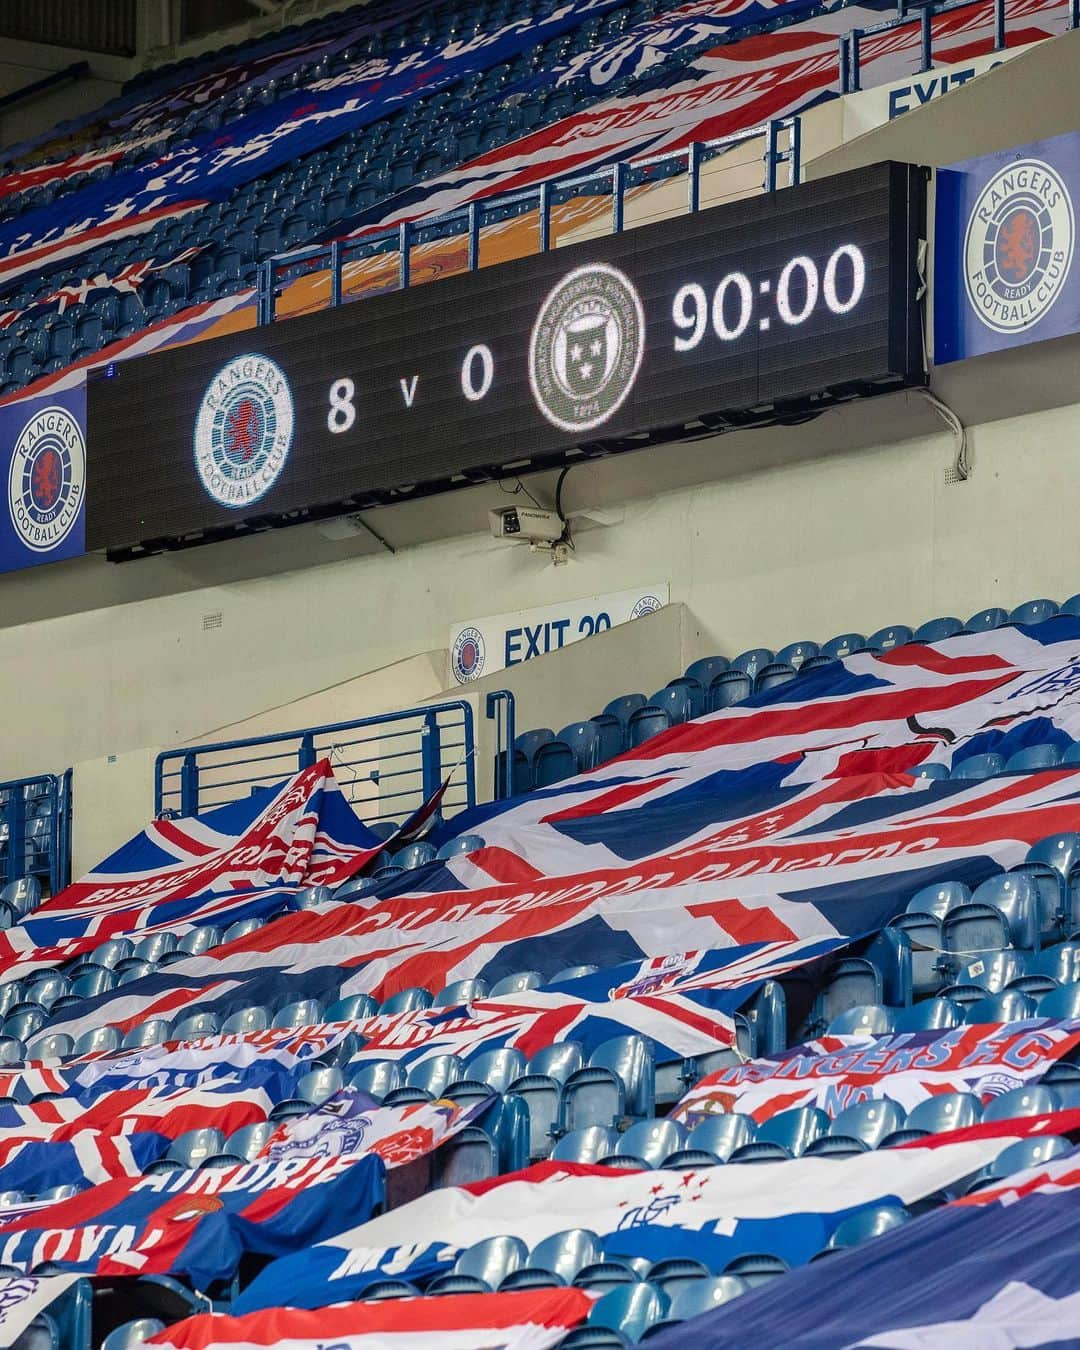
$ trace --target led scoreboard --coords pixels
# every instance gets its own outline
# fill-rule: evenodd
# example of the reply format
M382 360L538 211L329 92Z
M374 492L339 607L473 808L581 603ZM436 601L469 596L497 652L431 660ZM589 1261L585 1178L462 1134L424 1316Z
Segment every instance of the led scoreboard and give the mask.
M390 499L396 491L434 491L469 483L509 465L553 463L578 447L624 448L643 433L675 440L683 429L798 415L833 398L924 382L916 248L924 234L924 174L910 165L880 164L795 188L738 202L118 365L88 386L87 548L122 552L215 538L240 526L282 523Z

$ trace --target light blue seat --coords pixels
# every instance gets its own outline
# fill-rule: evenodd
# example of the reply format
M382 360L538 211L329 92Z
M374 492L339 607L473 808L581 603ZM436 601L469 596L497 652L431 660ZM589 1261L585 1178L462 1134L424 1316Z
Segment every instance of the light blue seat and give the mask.
M123 1038L121 1048L125 1050L135 1050L149 1048L162 1044L170 1039L170 1024L166 1018L154 1018L133 1027Z
M724 1274L692 1283L678 1292L672 1301L671 1312L673 1318L682 1321L700 1316L717 1308L748 1292L752 1286L747 1280L736 1274Z
M406 1077L406 1086L428 1094L433 1099L438 1099L443 1095L449 1085L464 1076L462 1061L457 1056L450 1054L433 1055L412 1066L408 1071Z
M342 1090L344 1083L343 1073L335 1066L315 1069L302 1076L297 1084L297 1099L315 1106L319 1106Z
M594 965L584 964L564 968L556 972L547 983L556 984L578 979L595 973L599 967Z
M957 618L949 616L944 616L927 621L916 629L912 640L922 643L936 643L958 635L966 631L963 623Z
M262 1152L278 1127L278 1123L270 1120L254 1122L242 1127L229 1136L225 1144L224 1153L237 1157L246 1162L253 1162Z
M635 1283L639 1278L637 1272L626 1262L619 1258L613 1258L609 1260L604 1259L583 1267L574 1278L573 1283L575 1287L587 1290L594 1297L598 1297L612 1289Z
M369 877L355 876L348 879L336 888L333 893L335 900L355 902L372 892L379 883L376 879L389 869L385 867L381 867Z
M438 860L448 860L458 857L463 857L478 851L485 846L483 838L477 834L466 834L455 838L442 845L436 856Z
M288 1004L275 1014L272 1020L275 1027L294 1029L305 1026L313 1026L321 1024L325 1018L321 1002L316 999L303 999Z
M897 1103L887 1098L866 1100L855 1104L840 1112L829 1127L829 1135L838 1138L847 1137L859 1140L871 1149L877 1148L889 1135L902 1128L905 1122L905 1111Z
M942 992L942 997L951 998L957 989L964 989L968 986L977 986L989 993L997 993L1025 973L1024 953L1010 949L978 955L966 966L960 968L957 986L946 987Z
M173 1024L170 1039L184 1042L197 1040L205 1037L214 1036L219 1033L220 1026L217 1016L211 1012L184 1014Z
M326 1010L324 1015L326 1022L347 1021L362 1021L378 1015L378 1003L368 994L356 994L344 997L331 1004Z
M773 651L765 648L758 648L744 651L731 660L729 669L744 673L753 684L756 680L761 671L775 659Z
M597 1235L589 1229L576 1228L556 1233L538 1243L530 1252L527 1264L506 1276L500 1283L500 1291L532 1287L538 1287L535 1276L546 1277L548 1284L569 1285L582 1268L601 1259L601 1247Z
M708 1152L724 1161L728 1160L735 1150L755 1140L758 1126L751 1116L735 1112L711 1114L691 1129L688 1141L690 1147Z
M168 953L176 949L179 941L174 933L165 931L150 934L137 942L131 954L131 958L155 965Z
M72 1053L77 1056L106 1052L114 1052L121 1048L122 1035L115 1026L102 1026L87 1031L76 1039Z
M838 1016L852 1008L882 1003L883 997L883 985L881 973L877 966L865 958L842 958L831 968L825 985L815 1001L812 1023L815 1028L824 1029Z
M1008 925L1009 939L1014 946L1029 951L1034 950L1039 945L1040 911L1040 897L1036 879L1028 874L1015 873L1002 873L989 878L978 886L972 897L972 903L992 905L1002 914Z
M711 1270L703 1262L691 1258L677 1257L660 1258L651 1264L645 1276L649 1284L660 1290L673 1302L684 1289L689 1287L697 1281L711 1279Z
M522 1052L514 1048L499 1048L482 1053L468 1063L467 1072L469 1078L487 1084L492 1090L501 1094L507 1091L512 1083L519 1079L525 1071L526 1062Z
M490 990L489 997L502 997L525 993L540 986L544 982L542 974L538 971L533 970L514 973L499 980Z
M88 964L107 969L113 969L123 960L133 957L135 948L133 942L125 937L118 937L107 940L94 949L88 959Z
M967 1128L981 1122L982 1108L979 1099L972 1094L955 1092L940 1094L916 1105L908 1114L904 1129L934 1134Z
M374 1282L366 1287L363 1292L365 1301L378 1301L402 1298L410 1298L417 1297L420 1293L419 1287L411 1282L391 1279L382 1279Z
M595 1164L605 1157L611 1156L616 1150L619 1136L615 1130L607 1126L592 1125L563 1135L552 1150L550 1157L554 1161Z
M879 629L865 640L865 649L878 654L883 654L912 642L913 634L911 628L905 625L895 625Z
M1063 616L1080 617L1080 594L1076 594L1071 597L1061 604L1059 614Z
M148 962L132 960L124 960L117 968L117 976L116 987L120 988L135 982L155 973L158 968Z
M348 1084L380 1102L390 1093L401 1089L405 1084L405 1071L397 1061L375 1060L349 1066L346 1072Z
M778 664L790 666L797 672L807 660L817 656L820 650L818 644L808 641L802 641L789 644L775 653L774 662Z
M561 1119L563 1128L568 1131L594 1124L607 1124L618 1118L644 1119L652 1115L655 1103L655 1072L652 1043L642 1036L631 1034L606 1040L591 1054L588 1065L570 1076L564 1084L561 1101Z
M707 700L709 691L715 678L728 670L729 662L724 657L714 656L701 658L693 662L685 669L684 676L697 681L704 692Z
M780 1112L758 1125L755 1143L779 1144L793 1157L800 1157L811 1144L829 1130L830 1118L824 1111L813 1107L799 1107Z
M258 931L263 925L263 920L252 917L237 920L226 928L222 940L222 944L228 944L242 939Z
M996 906L972 902L949 911L941 925L942 942L946 955L942 962L943 968L947 962L951 972L955 974L975 961L977 956L999 951L1009 946L1010 934L1008 923Z
M18 1190L6 1190L0 1192L0 1210L20 1206L26 1203L28 1198L25 1192Z
M1008 613L1001 607L992 607L983 610L970 617L964 626L966 631L973 633L989 632L1000 627L1008 621Z
M624 748L624 733L622 723L613 714L601 713L592 716L589 720L596 727L598 742L598 763L604 763L621 754Z
M392 865L399 867L407 871L417 869L436 859L436 851L434 847L425 841L417 841L406 845L400 850L394 854Z
M764 667L756 679L754 693L763 693L796 679L798 673L795 667L778 661L773 661Z
M455 1263L451 1277L442 1277L443 1281L449 1278L466 1279L474 1281L477 1287L474 1292L494 1291L507 1276L525 1265L528 1258L528 1248L522 1240L514 1236L501 1235L480 1240L462 1252ZM436 1280L428 1288L428 1293L447 1292L440 1288L441 1280ZM455 1292L467 1292L464 1288Z
M1005 765L1004 772L1009 774L1037 772L1054 769L1060 766L1062 759L1062 751L1058 746L1051 744L1040 744L1030 746L1020 750L1010 756Z
M1059 607L1055 601L1046 598L1029 600L1015 607L1009 614L1008 622L1017 625L1033 625L1045 622L1059 614Z
M56 1001L70 992L70 984L66 977L55 972L50 971L26 978L25 985L27 999L48 1010L52 1008Z
M0 902L8 906L19 916L27 916L39 906L42 896L40 880L35 876L28 876L9 881L0 890Z
M576 757L571 746L560 740L555 739L539 748L533 762L533 786L538 789L552 786L577 775L579 771Z
M390 1015L427 1009L431 1007L433 1001L432 994L426 989L419 987L410 987L400 991L386 999L380 1006L379 1011L380 1015Z
M950 781L982 781L1002 773L1005 766L1003 756L994 751L970 756L958 763L954 763L950 772Z
M111 990L117 985L117 976L114 970L103 968L94 970L87 970L72 981L72 995L79 999L89 999Z
M624 749L628 746L629 725L631 716L640 708L644 707L647 701L644 695L640 693L633 693L620 696L610 701L603 710L606 715L615 717L622 729L622 745Z
M1066 942L1044 948L1039 952L1029 955L1027 959L1027 970L1029 974L1044 974L1053 978L1058 985L1064 985L1080 980L1080 942Z
M940 920L944 918L949 910L971 900L971 890L961 882L945 882L931 885L920 889L909 899L905 912L931 914Z
M187 956L199 956L210 950L222 941L222 933L220 929L212 925L208 925L191 930L181 937L178 944L177 951Z
M999 993L991 995L972 1003L965 1008L965 1022L970 1025L1020 1021L1036 1016L1038 1011L1033 1000L1015 990L1007 989Z
M165 1323L156 1318L149 1317L127 1322L113 1331L102 1341L100 1350L138 1350L152 1337L165 1330Z
M679 676L668 682L668 688L679 687L686 691L689 702L689 718L694 719L702 716L708 711L706 694L700 683L695 679L684 676Z
M939 762L921 764L906 771L917 781L924 780L947 780L949 776L949 770L946 764Z
M827 1028L830 1035L885 1035L894 1030L895 1010L881 1004L853 1006L834 1018Z
M831 660L842 660L864 649L866 645L866 639L862 634L851 632L838 635L823 644L821 650L821 655Z
M834 1251L856 1246L901 1226L911 1219L911 1213L903 1206L882 1204L868 1206L845 1218L834 1231L827 1245L827 1250Z
M944 985L945 977L942 960L943 939L941 921L932 915L925 913L904 913L889 921L889 927L894 928L904 934L909 944L911 956L911 974L912 990L915 995L936 993Z
M454 1007L474 1002L486 998L488 991L488 986L482 979L463 979L454 982L442 989L435 997L431 1007Z
M164 1157L143 1170L148 1174L179 1170L194 1170L210 1159L224 1152L225 1138L221 1130L210 1127L203 1127L186 1132L173 1141Z
M1057 990L1044 996L1039 1005L1038 1014L1043 1017L1061 1020L1080 1018L1080 984L1075 983L1063 986Z
M221 1028L222 1034L241 1034L265 1031L270 1027L271 1020L268 1008L257 1005L236 1011L226 1019Z
M662 1320L670 1307L666 1295L645 1282L636 1282L609 1290L594 1303L588 1315L588 1326L612 1331L623 1337L627 1344L637 1344L650 1328Z
M619 1137L614 1156L639 1162L650 1168L659 1168L668 1156L686 1147L687 1131L678 1122L668 1119L652 1119L637 1122Z
M289 909L295 912L302 912L315 909L330 902L334 897L334 893L327 885L316 885L303 888L289 899Z
M525 1102L529 1116L529 1153L532 1158L545 1157L559 1128L562 1086L571 1075L582 1068L583 1057L580 1045L572 1040L555 1044L537 1052L528 1063L525 1073L511 1083L509 1091Z
M791 1160L793 1156L789 1150L781 1144L772 1141L756 1140L735 1150L728 1160L729 1164L766 1164L781 1161Z
M495 1143L485 1129L469 1124L440 1146L433 1157L431 1185L434 1189L467 1185L491 1179L499 1173L499 1160Z
M947 998L935 997L895 1011L894 1030L898 1032L905 1032L952 1029L962 1024L963 1019L959 1008Z
M46 1033L37 1037L28 1044L26 1048L27 1058L31 1060L53 1060L62 1058L72 1054L74 1044L71 1036L64 1033Z
M983 1122L1006 1120L1042 1115L1061 1109L1060 1098L1053 1088L1042 1084L1035 1084L1011 1090L991 1099L983 1108Z
M1064 832L1038 840L1029 850L1024 861L1012 871L1033 876L1040 890L1040 926L1043 939L1050 941L1075 927L1077 908L1074 898L1074 879L1080 872L1080 833Z
M628 726L628 748L633 749L656 736L671 728L672 722L666 710L650 701L632 714Z
M728 670L714 678L708 692L708 708L711 713L739 704L750 697L753 692L757 671L751 674L732 663ZM763 661L762 668L769 663Z
M1003 1179L1030 1168L1042 1165L1073 1151L1074 1145L1063 1136L1049 1135L1040 1137L1031 1137L1019 1140L1005 1148L988 1167L987 1176L992 1179Z

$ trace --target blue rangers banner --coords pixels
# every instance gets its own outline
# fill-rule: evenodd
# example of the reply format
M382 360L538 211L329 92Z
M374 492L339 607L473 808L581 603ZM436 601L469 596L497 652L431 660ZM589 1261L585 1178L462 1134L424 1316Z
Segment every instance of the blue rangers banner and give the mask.
M166 1350L275 1350L286 1345L291 1350L449 1350L478 1350L481 1346L509 1350L545 1350L558 1345L571 1328L586 1319L594 1298L580 1289L566 1287L501 1293L471 1294L404 1300L396 1299L308 1311L281 1307L239 1318L220 1314L197 1315L151 1337L144 1344Z
M725 1306L649 1339L657 1350L698 1350L703 1345L730 1350L748 1345L796 1347L800 1350L834 1350L837 1346L909 1350L989 1350L998 1347L1076 1346L1080 1313L1080 1150L1014 1175L1002 1185L942 1207L869 1242L784 1277L781 1297L776 1286L753 1290Z
M972 1093L985 1102L1041 1078L1057 1060L1068 1055L1080 1042L1080 1020L1061 1022L1033 1019L1019 1023L964 1026L944 1032L905 1033L879 1037L831 1036L791 1048L777 1056L757 1059L705 1077L681 1099L671 1115L690 1128L711 1114L735 1111L761 1122L787 1109L808 1106L817 1107L833 1117L862 1100L886 1098L909 1110L938 1093Z
M0 406L0 490L4 495L0 511L0 571L8 571L78 556L84 552L86 476L86 388L81 383L74 388Z
M0 1212L0 1264L28 1271L44 1262L56 1262L68 1273L118 1276L169 1272L187 1276L199 1289L231 1275L245 1251L277 1256L319 1241L371 1215L383 1199L383 1162L376 1157L345 1154L318 1158L298 1158L192 1171L173 1171L107 1181L59 1203L38 1202Z
M179 145L169 147L163 155L63 196L49 205L32 209L0 224L0 285L26 273L43 271L105 242L143 233L161 223L200 210L208 201L226 198L237 188L377 120L410 103L468 75L502 63L613 8L620 0L564 0L555 7L464 39L452 38L445 44L393 51L389 56L356 61L337 74L315 80L274 103Z
M950 165L937 172L934 307L934 361L941 364L1070 334L1080 330L1080 275L1072 270L1076 241L1076 204L1080 199L1080 134L1069 134Z
M845 1216L870 1203L914 1203L979 1170L1020 1137L1071 1130L1080 1124L1080 1111L984 1125L956 1134L931 1136L907 1147L842 1158L807 1157L760 1166L730 1165L685 1172L642 1172L550 1162L486 1182L438 1190L267 1267L232 1305L240 1313L279 1305L283 1288L295 1307L318 1307L361 1296L367 1286L380 1278L418 1279L449 1268L463 1249L484 1238L514 1234L530 1247L556 1233L579 1227L595 1232L605 1256L660 1258L689 1256L718 1271L739 1254L768 1251L794 1265L811 1260Z

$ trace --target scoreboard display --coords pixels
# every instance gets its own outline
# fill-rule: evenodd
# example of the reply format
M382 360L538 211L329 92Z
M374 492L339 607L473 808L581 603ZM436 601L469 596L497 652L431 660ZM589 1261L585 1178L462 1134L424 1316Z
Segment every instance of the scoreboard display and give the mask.
M89 383L86 548L120 551L193 542L248 524L282 523L382 500L393 491L429 491L461 485L505 466L552 462L577 448L694 425L699 419L766 420L816 395L844 395L924 382L916 254L925 231L924 174L913 166L886 163L540 254L120 364Z

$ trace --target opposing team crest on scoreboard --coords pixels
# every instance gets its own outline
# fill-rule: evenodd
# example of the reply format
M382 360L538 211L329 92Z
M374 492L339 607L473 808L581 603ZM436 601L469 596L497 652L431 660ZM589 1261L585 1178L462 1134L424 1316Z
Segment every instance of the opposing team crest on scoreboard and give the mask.
M1074 241L1074 212L1068 189L1055 169L1040 159L1024 159L1005 165L990 179L976 201L968 221L964 249L966 291L972 307L986 326L1000 333L1013 333L1032 326L1048 312L1062 291L1072 260Z
M293 441L294 405L286 378L280 367L269 358L256 354L244 354L231 359L212 379L205 392L197 415L194 439L194 454L197 472L207 493L216 501L231 509L243 509L258 501L275 484L284 467Z
M12 523L18 537L27 548L38 553L46 553L58 547L68 536L77 520L85 491L86 448L82 429L76 417L63 406L49 406L35 413L25 424L16 441L9 471L9 507Z
M532 331L529 353L529 378L534 399L545 418L561 430L573 433L591 430L609 419L631 393L644 352L645 324L641 300L630 279L613 267L597 263L579 267L562 279L546 297Z

